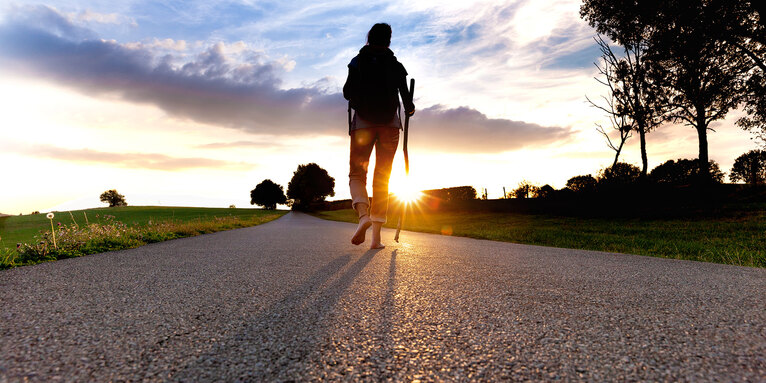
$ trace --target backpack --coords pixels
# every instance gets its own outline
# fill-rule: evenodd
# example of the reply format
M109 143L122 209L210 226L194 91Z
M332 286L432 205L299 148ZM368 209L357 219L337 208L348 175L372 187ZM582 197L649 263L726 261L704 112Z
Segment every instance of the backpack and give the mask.
M351 100L351 107L365 120L375 123L385 124L390 122L396 115L399 104L397 81L402 75L401 65L393 55L377 54L367 54L361 53L353 60L355 65L350 66L352 70L356 70L357 81L355 85L354 96Z

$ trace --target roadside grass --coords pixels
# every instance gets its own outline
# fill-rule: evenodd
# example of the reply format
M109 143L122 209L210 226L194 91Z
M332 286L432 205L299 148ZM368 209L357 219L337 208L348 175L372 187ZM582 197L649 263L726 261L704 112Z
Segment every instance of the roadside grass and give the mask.
M759 210L735 214L725 217L711 217L652 219L604 218L573 217L531 214L473 212L441 212L408 214L403 225L404 230L555 247L593 250L756 267L766 267L766 212ZM317 211L316 216L324 219L356 223L357 219L354 210ZM395 228L397 219L390 217L385 227Z
M0 217L0 269L115 250L132 248L150 243L237 228L253 226L281 217L287 211L274 211L251 209L128 206L124 207L90 209L67 212L56 212L53 221L55 228L55 245L50 229L50 223L45 214Z

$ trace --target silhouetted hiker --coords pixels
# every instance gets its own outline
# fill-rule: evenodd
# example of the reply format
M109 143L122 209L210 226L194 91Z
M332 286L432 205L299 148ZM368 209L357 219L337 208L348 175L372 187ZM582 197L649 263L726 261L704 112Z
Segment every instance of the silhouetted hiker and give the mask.
M348 65L349 71L348 77L343 89L344 96L350 103L355 112L349 128L351 141L350 148L350 164L349 183L353 207L359 215L359 224L351 242L356 245L364 243L366 231L371 225L373 229L372 249L383 248L380 236L381 227L386 221L389 194L388 189L393 159L398 145L401 122L399 94L401 94L405 111L410 115L414 114L415 108L407 89L406 77L407 73L403 65L399 63L389 48L392 33L390 25L383 23L378 23L371 28L367 35L367 43ZM371 206L366 187L369 159L374 146L376 153L376 161L372 185L373 195Z

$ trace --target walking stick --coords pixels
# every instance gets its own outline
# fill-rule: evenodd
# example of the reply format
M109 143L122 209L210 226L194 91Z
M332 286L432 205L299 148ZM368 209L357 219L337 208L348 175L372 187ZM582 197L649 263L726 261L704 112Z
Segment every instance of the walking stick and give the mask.
M347 109L348 115L348 129L349 135L351 135L352 129L352 114L351 110L352 110L349 100Z
M406 113L405 120L404 129L403 150L405 165L406 179L408 178L409 172L408 149L408 128L410 115ZM398 220L397 227L394 239L398 244L399 241L399 237L403 222L405 213L405 208L404 203L401 203L400 211L400 215ZM409 93L411 100L414 100L414 93L415 81L413 77L410 82L410 86Z

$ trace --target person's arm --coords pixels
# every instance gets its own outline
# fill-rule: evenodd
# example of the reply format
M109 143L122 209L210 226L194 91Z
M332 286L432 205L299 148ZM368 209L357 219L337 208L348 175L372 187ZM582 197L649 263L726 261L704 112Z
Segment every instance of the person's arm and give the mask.
M358 82L358 72L356 69L356 57L348 64L348 76L343 88L343 95L345 99L350 101L356 99L356 92L358 88L357 84Z
M347 79L343 87L343 95L345 99L350 101L352 99L353 79L352 71L349 67L349 72L347 78Z
M399 64L400 68L401 75L399 76L398 87L402 100L406 114L410 116L414 114L415 110L415 106L413 102L413 97L408 88L406 76L407 76L407 72L403 65Z
M399 89L404 107L405 113L410 116L414 115L415 110L415 106L413 102L413 98L411 93L409 92L406 77L406 75L401 77L399 87Z

